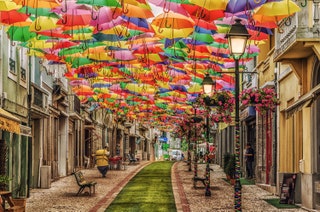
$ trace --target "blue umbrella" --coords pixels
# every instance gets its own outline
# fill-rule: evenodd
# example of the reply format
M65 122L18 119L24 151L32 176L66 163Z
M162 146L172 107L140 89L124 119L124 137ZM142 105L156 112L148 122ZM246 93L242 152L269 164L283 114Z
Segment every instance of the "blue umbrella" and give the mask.
M139 27L143 27L144 28L149 29L149 25L147 21L145 20L147 19L132 17L128 17L124 15L120 16L125 20L134 24Z

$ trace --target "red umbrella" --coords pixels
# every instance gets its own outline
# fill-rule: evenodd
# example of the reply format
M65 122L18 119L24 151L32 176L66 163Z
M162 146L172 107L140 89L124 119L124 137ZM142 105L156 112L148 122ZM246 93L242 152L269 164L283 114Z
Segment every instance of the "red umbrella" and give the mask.
M224 16L224 10L210 10L210 11L200 6L191 4L182 4L182 6L189 14L195 18L202 19L206 21L211 22L219 18L225 17Z
M27 20L29 16L23 13L21 13L15 10L11 10L9 11L0 11L0 21L1 23L10 25L15 23L18 22L23 22Z
M68 40L61 40L57 42L52 48L52 50L64 48L68 48L74 46L79 45L79 43L70 41Z

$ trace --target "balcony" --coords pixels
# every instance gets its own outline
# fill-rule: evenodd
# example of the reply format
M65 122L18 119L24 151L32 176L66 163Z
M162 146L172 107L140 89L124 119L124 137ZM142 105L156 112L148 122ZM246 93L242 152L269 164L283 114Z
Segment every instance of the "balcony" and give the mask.
M49 101L49 96L47 92L43 89L39 87L35 84L32 84L31 87L31 109L33 116L31 117L36 118L41 117L46 114L48 113Z
M70 117L76 118L78 119L82 118L80 116L81 109L81 105L80 100L76 95L71 95L67 96L70 98L68 98L69 104L69 113Z
M319 35L320 31L319 20L319 0L302 2L298 0L297 4L301 7L301 11L283 20L279 24L279 28L276 34L276 38L274 58L275 61L280 61L288 59L299 59L308 57L313 54L313 48L314 42L319 42L320 40ZM306 4L312 4L312 7L311 7Z

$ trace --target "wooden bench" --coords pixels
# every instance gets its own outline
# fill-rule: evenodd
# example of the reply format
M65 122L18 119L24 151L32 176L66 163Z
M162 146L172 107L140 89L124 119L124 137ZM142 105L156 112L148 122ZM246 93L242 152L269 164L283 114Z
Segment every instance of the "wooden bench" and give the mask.
M138 162L136 161L138 160L130 155L132 154L127 154L129 160L129 164L134 163Z
M206 181L205 183L206 178L196 177L193 178L194 184L194 188L198 188L197 187L196 185L198 181L202 182L205 187L206 185Z
M197 187L196 185L198 181L202 182L203 185L206 186L206 181L205 183L206 179L204 176L203 178L196 176L198 177L194 177L193 179L194 183L194 188L198 188ZM210 167L210 171L213 171L212 167L211 169Z
M85 179L82 172L80 171L75 171L77 172L73 172L74 177L75 176L78 186L80 187L78 191L77 196L87 187L89 188L89 194L91 197L91 193L95 193L95 186L97 183L98 182L90 181L85 180ZM93 192L91 192L91 190L93 187Z
M0 205L0 210L1 212L4 211L25 212L25 201L27 200L23 199L24 202L18 202L18 200L12 198L12 193L9 191L0 191L0 196L2 199L2 205ZM9 208L5 208L5 203L7 202L9 206ZM24 204L21 204L22 203Z

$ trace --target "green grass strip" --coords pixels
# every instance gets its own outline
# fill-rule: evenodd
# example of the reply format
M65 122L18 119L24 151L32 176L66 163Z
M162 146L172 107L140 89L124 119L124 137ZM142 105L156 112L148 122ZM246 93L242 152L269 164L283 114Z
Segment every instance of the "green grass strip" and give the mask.
M162 161L160 162L155 162L147 166L143 169L135 176L131 179L128 183L121 191L114 200L105 211L110 212L124 212L122 211L131 212L175 212L177 211L174 198L171 181L171 168L174 162L166 161Z
M279 199L277 198L273 198L275 199L263 199L267 202L275 207L279 209L282 209L287 208L285 209L292 208L299 208L299 206L292 204L281 204Z
M241 185L255 185L255 180L254 179L250 179L240 178L240 181Z

